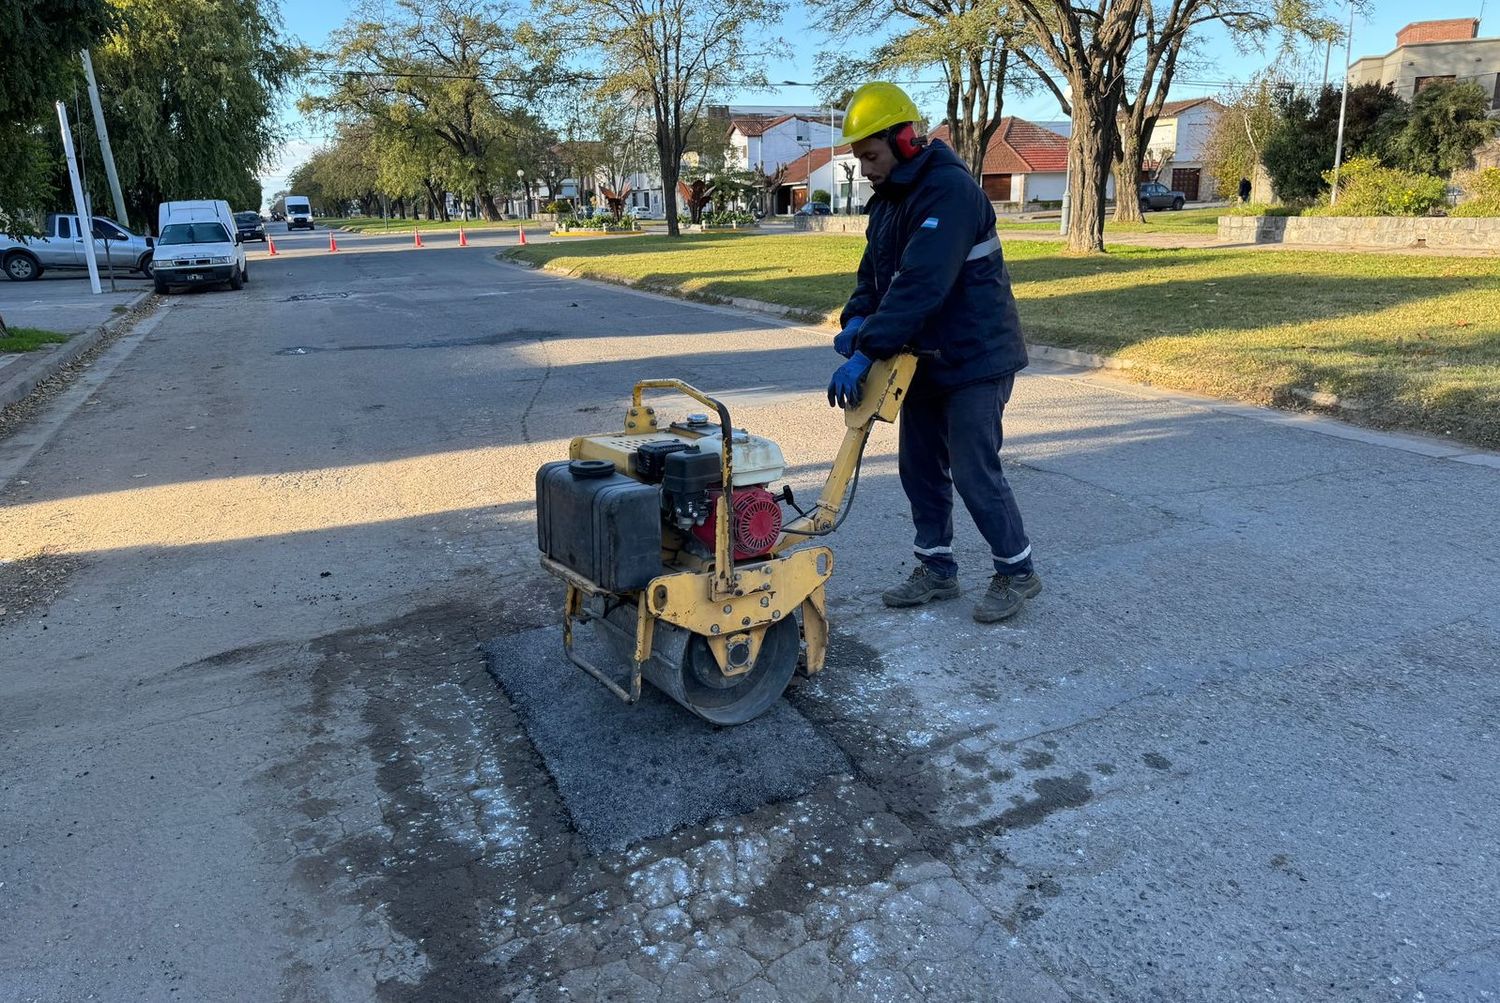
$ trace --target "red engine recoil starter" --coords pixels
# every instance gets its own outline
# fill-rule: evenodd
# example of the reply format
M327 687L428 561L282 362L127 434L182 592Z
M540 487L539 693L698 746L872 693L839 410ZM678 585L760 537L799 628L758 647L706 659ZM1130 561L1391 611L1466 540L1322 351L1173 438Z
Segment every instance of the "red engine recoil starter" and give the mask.
M780 536L782 527L782 511L775 497L763 487L736 488L733 495L732 530L733 557L737 561L764 555L772 548ZM709 491L712 512L704 523L693 527L694 536L711 549L715 546L716 521L720 491Z

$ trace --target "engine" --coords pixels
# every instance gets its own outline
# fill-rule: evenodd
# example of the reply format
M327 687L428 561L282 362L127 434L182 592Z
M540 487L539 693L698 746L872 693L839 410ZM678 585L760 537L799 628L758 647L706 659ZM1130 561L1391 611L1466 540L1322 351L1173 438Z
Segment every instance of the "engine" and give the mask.
M720 463L721 437L712 434L691 442L676 438L642 443L633 456L634 475L643 482L661 484L661 504L664 520L690 535L711 551L715 544L718 506L723 491ZM735 560L745 560L767 554L780 536L783 519L780 501L761 483L749 484L745 481L780 475L782 468L779 450L767 440L755 440L739 431L732 441L732 446L749 448L735 450L736 482L732 495L731 536ZM757 458L756 448L764 452L768 444L776 455Z

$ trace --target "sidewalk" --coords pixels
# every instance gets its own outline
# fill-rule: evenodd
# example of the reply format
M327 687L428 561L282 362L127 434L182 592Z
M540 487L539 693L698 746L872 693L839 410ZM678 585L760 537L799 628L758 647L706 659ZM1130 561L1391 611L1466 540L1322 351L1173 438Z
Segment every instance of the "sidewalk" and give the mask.
M110 292L107 278L103 282L105 292L93 296L87 281L71 274L24 283L0 282L0 315L9 327L33 327L71 335L67 342L23 353L0 353L0 409L24 399L40 384L86 352L152 294L152 286L140 279L116 280L117 292Z

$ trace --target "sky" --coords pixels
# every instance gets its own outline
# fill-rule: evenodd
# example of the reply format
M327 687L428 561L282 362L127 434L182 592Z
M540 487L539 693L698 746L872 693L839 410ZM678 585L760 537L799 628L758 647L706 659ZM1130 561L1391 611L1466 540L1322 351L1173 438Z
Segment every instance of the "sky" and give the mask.
M1240 51L1220 32L1205 34L1193 66L1180 70L1171 97L1177 99L1217 95L1231 84L1242 82L1272 61L1272 52ZM816 55L839 44L834 28L817 23L804 3L793 3L776 33L786 41L785 53L767 67L767 78L773 82L790 81L805 84L813 81ZM261 177L267 201L286 185L286 176L325 142L325 129L301 116L294 107L300 89L285 98L280 116L286 140L277 152L276 161ZM1410 0L1370 0L1367 12L1355 14L1352 57L1383 54L1395 47L1395 33L1414 18ZM354 4L335 0L283 0L281 5L287 32L315 49L325 46L330 33L349 17ZM1496 10L1480 28L1481 37L1500 34L1500 0L1427 0L1421 6L1421 20L1485 16L1485 2L1494 3ZM1056 99L1046 90L1035 86L1030 93L1007 94L1004 113L1039 122L1055 121L1063 118ZM731 96L735 105L811 105L817 100L811 87L780 86L776 92L744 92ZM918 92L913 95L932 121L940 119L942 102L936 92ZM1311 77L1321 78L1325 49L1305 53ZM1332 53L1331 79L1338 80L1344 55L1341 47Z

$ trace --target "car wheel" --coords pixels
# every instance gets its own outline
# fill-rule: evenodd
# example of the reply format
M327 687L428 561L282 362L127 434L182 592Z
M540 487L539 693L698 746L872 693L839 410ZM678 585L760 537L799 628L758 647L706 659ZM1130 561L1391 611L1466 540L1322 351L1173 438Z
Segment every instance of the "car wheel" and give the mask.
M162 295L170 295L170 286L159 278L155 278L154 283L155 293Z
M1173 200L1172 209L1174 211L1179 211L1183 209L1185 202L1181 197Z
M1143 199L1140 203L1140 210L1142 214L1144 214L1149 211L1150 211L1151 207L1149 202Z
M139 260L135 270L147 278L153 277L154 259L152 252L146 252Z
M29 281L39 278L43 270L38 260L29 254L23 253L14 253L4 260L4 270L8 278L14 281Z
M229 289L237 291L242 289L244 284L243 275L243 271L241 270L235 272L229 280Z
M241 275L242 283L248 283L249 279L248 274L248 261L244 264Z

